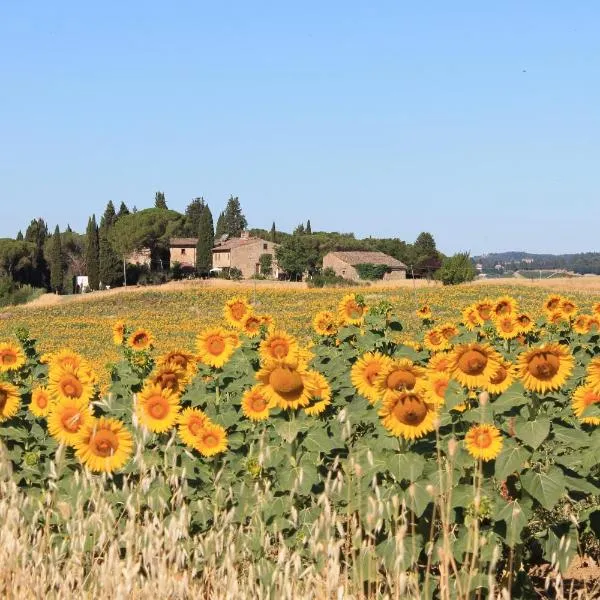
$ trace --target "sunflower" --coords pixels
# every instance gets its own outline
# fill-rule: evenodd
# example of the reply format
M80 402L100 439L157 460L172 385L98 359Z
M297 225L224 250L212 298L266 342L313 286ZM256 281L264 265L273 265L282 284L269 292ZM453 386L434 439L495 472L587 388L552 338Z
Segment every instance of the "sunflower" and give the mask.
M18 388L9 382L4 381L0 381L0 422L4 422L13 416L18 412L20 403L20 397Z
M520 333L522 334L530 332L534 327L534 322L532 318L526 313L523 312L518 314L515 318L516 318L518 328Z
M437 352L439 353L432 354L427 364L427 371L430 373L450 373L452 362L452 357L451 353L441 352Z
M516 338L520 333L520 328L517 320L511 313L506 315L502 315L494 319L497 334L500 338L508 340Z
M449 342L455 337L459 334L459 330L454 324L450 322L446 322L438 326L438 328L442 336Z
M498 352L492 348L489 344L483 343L471 343L455 347L452 357L451 374L461 385L468 387L478 387L486 385L489 379L496 371L500 364L502 359Z
M141 392L137 396L136 413L141 424L151 431L159 433L167 431L174 425L177 420L180 408L179 401L179 396L168 389L163 389L158 385L150 383L145 385Z
M48 431L58 442L70 446L74 446L77 441L78 434L83 426L94 421L95 419L92 414L88 403L77 399L69 398L62 398L52 404L47 420Z
M356 361L351 368L351 380L352 384L360 394L366 398L371 404L375 404L381 398L381 394L376 385L377 378L389 364L392 359L378 352L367 352Z
M325 377L320 373L316 371L308 371L306 378L307 385L310 389L310 395L311 405L304 408L305 413L309 415L314 416L321 414L331 403L331 388Z
M445 394L451 379L449 374L445 372L436 372L432 373L429 373L424 383L424 387L427 401L434 406L442 406L445 402Z
M292 336L283 331L279 330L268 335L260 344L259 349L259 354L261 362L265 363L270 362L281 362L287 364L294 365L298 362L300 350L297 340Z
M600 391L600 357L596 357L589 362L587 369L586 383L593 387L595 391Z
M158 385L163 389L168 389L177 394L181 394L187 385L188 379L187 373L182 368L172 364L171 366L167 365L163 365L150 375L148 381L153 384Z
M283 409L294 409L307 406L310 402L311 392L306 380L307 370L302 367L294 368L284 364L279 364L275 362L270 362L265 364L256 375L257 380L263 384L263 392L271 404L276 405Z
M585 314L581 314L576 316L572 324L573 331L581 335L589 333L591 328L591 323L590 325L591 317Z
M599 316L594 313L593 316L588 316L588 323L589 331L592 332L592 331L599 332L600 330L600 316Z
M207 423L199 432L196 438L195 449L199 451L203 456L208 457L224 452L227 448L227 436L224 428L214 423Z
M422 319L423 320L428 320L432 318L432 312L430 306L427 304L423 304L425 305L420 306L415 312L418 318Z
M241 329L243 325L243 318L252 312L252 308L246 298L236 296L227 301L224 308L224 315L227 323L233 327Z
M518 359L519 376L524 386L528 390L544 393L551 390L559 389L565 382L571 373L574 363L573 357L566 346L555 343L550 343L531 349L521 354Z
M568 298L564 298L560 304L560 310L564 316L569 319L575 316L578 311L578 307L576 303Z
M592 313L600 317L600 302L598 302L594 304L592 308Z
M85 424L80 428L74 445L77 457L87 468L94 472L113 472L123 467L131 456L133 447L133 439L131 434L121 421L111 418L99 418Z
M495 304L492 300L488 298L484 298L484 299L476 303L474 307L480 319L484 322L490 320L492 317L493 311Z
M192 377L196 370L196 358L193 353L178 349L169 352L157 358L157 365L159 368L165 366L171 368L175 366L184 370L188 376Z
M270 402L269 401L264 393L262 385L257 384L243 394L241 406L243 414L248 418L255 421L259 421L268 419L269 415Z
M213 327L204 330L197 338L196 345L200 361L212 367L221 368L228 362L235 350L234 342L227 331L220 327Z
M484 461L494 460L500 453L503 445L503 440L500 431L493 425L482 424L472 426L468 431L465 437L465 446L467 450L472 457Z
M189 447L194 448L196 447L197 440L199 435L205 426L211 423L209 417L200 409L188 407L183 410L179 415L178 420L178 433L183 442Z
M48 390L53 401L59 401L65 399L69 399L78 400L85 403L89 403L94 393L94 384L88 373L79 369L65 368L61 370L50 370L49 377Z
M140 328L131 333L129 337L127 342L129 347L137 351L142 351L148 349L153 345L154 341L152 334L148 330Z
M346 325L360 325L362 322L367 310L367 308L361 296L354 294L346 294L340 301L338 305L338 313L340 322Z
M313 320L313 328L318 335L325 336L334 336L337 332L338 328L335 314L330 311L320 311L315 316Z
M124 320L118 320L112 327L113 341L115 345L123 345L125 338L125 332L126 324Z
M418 383L423 383L425 373L425 369L416 365L409 359L391 359L382 371L376 378L375 383L380 395L385 400L390 397L396 396L401 392L408 390L413 390Z
M470 305L465 308L462 312L462 320L466 328L470 331L472 331L483 324L484 322L479 313L475 305Z
M506 295L501 297L497 299L492 310L492 315L497 317L505 315L515 314L517 311L517 301L511 296Z
M488 392L495 394L500 394L507 390L511 386L514 381L514 367L509 361L502 361L502 362L494 373L489 379L488 383L483 386Z
M548 313L547 318L548 322L552 324L556 325L565 320L565 316L563 315L562 311L558 310L557 311L550 313Z
M423 393L406 390L384 400L379 415L381 417L383 426L392 434L410 440L416 439L434 430L437 418L437 413L431 404L427 403Z
M11 343L0 343L0 373L16 370L20 369L25 363L25 355L20 347Z
M591 416L581 417L586 408L593 404L600 404L600 391L596 391L589 385L583 385L585 386L580 386L574 391L572 399L572 408L575 415L580 419L582 423L593 425L600 425L600 417Z
M61 373L66 371L71 372L77 371L82 378L86 378L92 384L96 382L97 378L93 372L91 364L79 354L69 349L63 349L58 352L51 355L48 362L49 368L49 378L58 376Z
M51 406L51 396L47 388L39 386L33 389L29 406L31 413L38 417L46 417L49 413Z
M556 294L552 294L547 297L542 306L543 310L548 314L554 313L558 310L563 299L562 295Z
M424 336L424 346L431 351L436 352L448 349L450 346L447 339L443 336L439 328L434 328L427 331Z
M241 330L246 336L251 337L256 337L260 335L263 324L263 320L262 316L251 313L247 313L242 319L241 326Z

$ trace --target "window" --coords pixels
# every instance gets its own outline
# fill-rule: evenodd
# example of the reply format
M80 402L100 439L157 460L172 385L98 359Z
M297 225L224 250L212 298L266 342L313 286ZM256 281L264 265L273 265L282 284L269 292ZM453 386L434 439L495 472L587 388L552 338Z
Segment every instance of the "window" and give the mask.
M263 250L267 250L268 249L268 245L269 244L265 243L263 245Z
M181 255L185 255L186 253L186 249L181 249Z

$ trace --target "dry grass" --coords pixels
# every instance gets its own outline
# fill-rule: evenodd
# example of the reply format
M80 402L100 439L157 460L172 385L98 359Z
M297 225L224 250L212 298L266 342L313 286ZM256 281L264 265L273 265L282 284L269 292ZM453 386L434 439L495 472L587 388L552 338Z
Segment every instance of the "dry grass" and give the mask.
M486 286L486 285L497 286L520 286L532 288L542 288L548 290L552 290L570 292L600 292L600 276L580 277L548 278L538 279L516 278L483 279L475 280L472 284Z

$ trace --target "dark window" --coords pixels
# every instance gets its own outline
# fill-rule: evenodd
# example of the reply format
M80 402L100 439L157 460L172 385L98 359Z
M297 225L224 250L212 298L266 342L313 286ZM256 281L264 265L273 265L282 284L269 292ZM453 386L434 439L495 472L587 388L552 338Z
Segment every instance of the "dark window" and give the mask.
M186 249L181 249L181 254L184 255L186 254Z
M266 250L268 249L268 244L266 243L263 244L263 249Z

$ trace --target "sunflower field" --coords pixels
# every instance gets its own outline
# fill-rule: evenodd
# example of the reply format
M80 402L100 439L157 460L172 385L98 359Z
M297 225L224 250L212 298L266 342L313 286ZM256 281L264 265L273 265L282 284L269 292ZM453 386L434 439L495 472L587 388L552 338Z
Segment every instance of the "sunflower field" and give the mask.
M35 563L31 553L42 544L55 565L76 564L77 578L61 577L71 593L90 593L104 588L93 575L104 565L129 572L126 589L130 594L162 568L188 589L201 580L200 593L213 593L219 582L203 580L209 570L238 590L251 585L253 597L296 597L303 578L321 587L314 597L494 598L504 590L512 597L533 597L536 566L547 564L558 586L575 556L599 554L600 514L600 302L581 312L576 301L554 293L543 300L536 314L522 310L513 296L480 299L464 307L458 319L441 318L425 303L409 316L420 324L408 333L394 303L385 298L371 303L360 293L348 293L333 310L318 310L312 316L310 337L298 338L240 295L226 300L221 318L197 332L193 348L176 347L158 353L153 331L121 320L114 322L111 335L119 356L102 375L90 359L68 347L42 354L25 329L0 344L0 434L3 486L12 486L23 500L17 509L27 523L31 545L24 544L18 561ZM164 562L138 543L158 527L164 539ZM223 564L243 575L233 583L223 575ZM153 593L174 594L173 588L153 588Z

